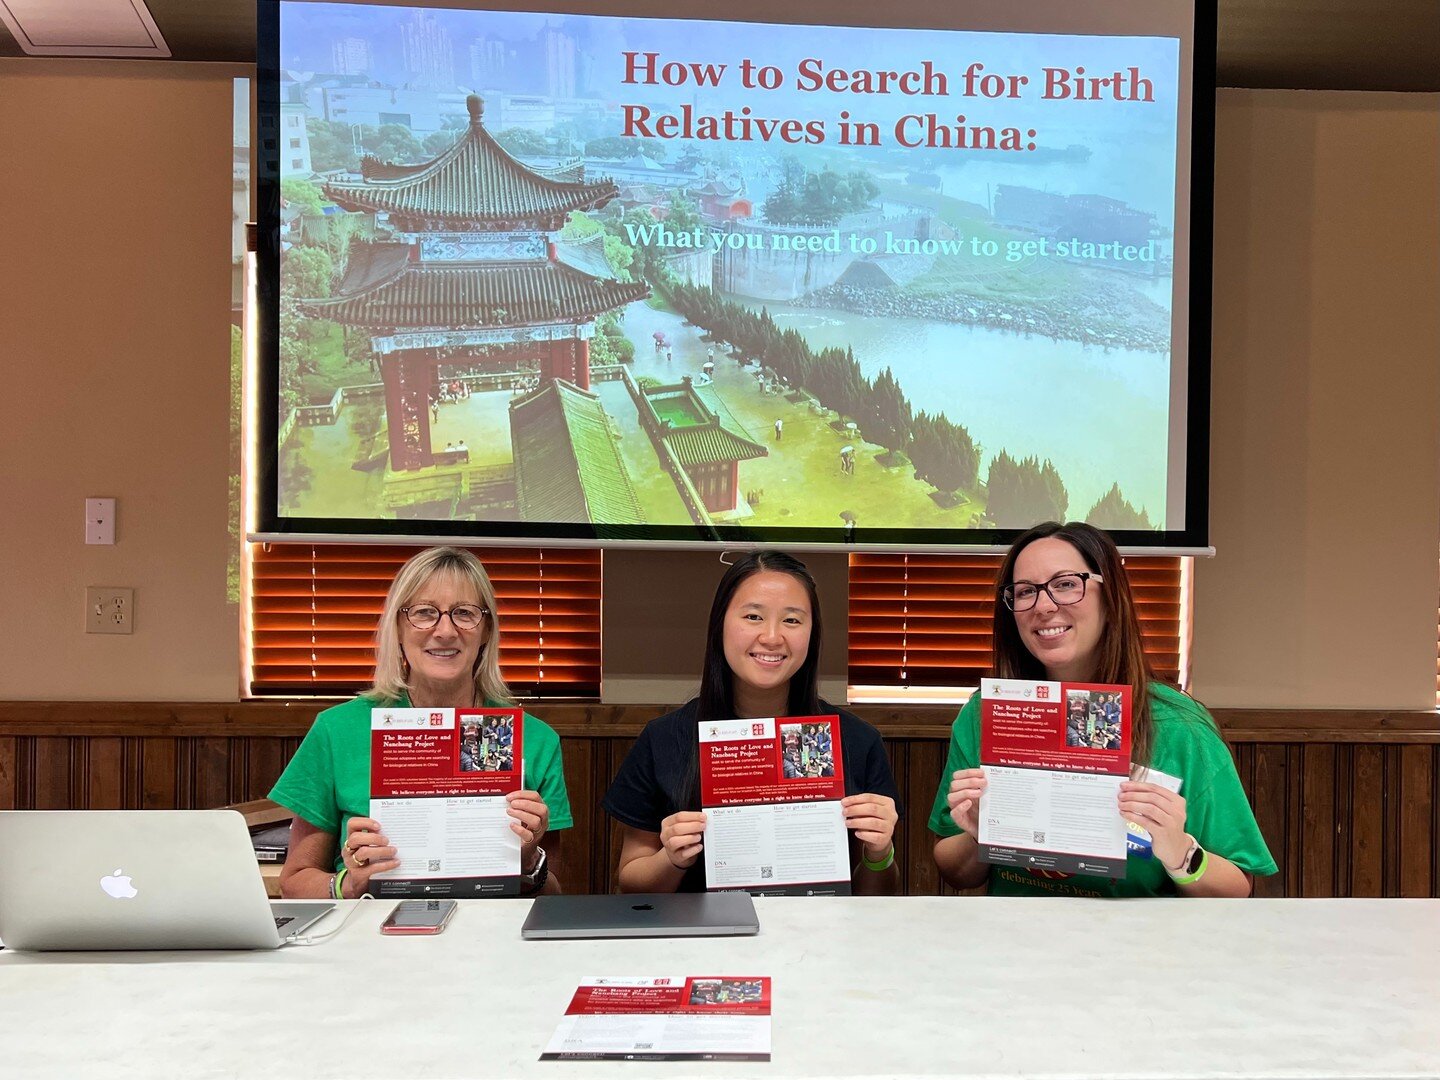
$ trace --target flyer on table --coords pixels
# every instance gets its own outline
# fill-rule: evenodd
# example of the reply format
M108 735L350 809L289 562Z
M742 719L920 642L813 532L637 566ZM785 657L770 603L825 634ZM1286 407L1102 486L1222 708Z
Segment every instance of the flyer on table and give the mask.
M988 781L978 807L980 830L977 839L982 861L1031 869L1124 878L1126 871L1127 827L1118 809L1119 784L1129 776L1131 765L1131 689L1125 686L987 679L982 681L981 763Z
M371 787L370 816L377 820L400 859L400 867L371 877L371 891L379 897L412 896L465 898L514 895L521 889L520 839L511 829L504 795L523 788L523 715L521 709L465 709L377 708L372 710Z
M582 980L553 1036L541 1056L541 1060L660 1060L769 1061L771 1056L771 979L767 976L670 976L666 977L592 977Z
M707 817L704 846L707 886L711 889L744 889L759 895L847 895L851 876L848 836L840 803L845 794L839 717L821 716L717 721L701 723L699 733L702 806Z

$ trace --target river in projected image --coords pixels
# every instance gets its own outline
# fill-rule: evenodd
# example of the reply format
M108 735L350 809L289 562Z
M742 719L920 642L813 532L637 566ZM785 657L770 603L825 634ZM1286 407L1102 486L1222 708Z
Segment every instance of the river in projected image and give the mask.
M779 329L797 329L814 348L850 346L866 378L873 378L888 366L916 409L944 413L967 428L983 449L981 476L995 453L1004 448L1013 458L1033 455L1052 460L1068 488L1070 515L1081 516L1117 481L1129 502L1147 510L1152 521L1164 520L1169 381L1169 356L1155 352L1101 347L939 321L898 317L879 319L840 310L819 310L773 302L764 303Z

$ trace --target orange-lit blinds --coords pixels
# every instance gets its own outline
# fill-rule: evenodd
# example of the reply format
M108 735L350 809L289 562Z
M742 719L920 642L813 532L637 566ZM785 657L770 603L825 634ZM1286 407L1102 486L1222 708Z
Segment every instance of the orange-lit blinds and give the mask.
M417 550L413 547L330 544L275 544L254 548L250 596L252 620L252 695L348 695L369 686L373 672L373 635L386 593L396 571ZM471 548L484 563L496 590L500 611L502 672L514 694L529 698L598 697L601 674L601 554L598 550Z
M851 687L974 687L989 670L995 579L1002 557L989 555L851 554L850 558L848 672ZM1138 606L1147 653L1160 676L1175 680L1180 664L1180 558L1147 556L1126 558L1126 566Z

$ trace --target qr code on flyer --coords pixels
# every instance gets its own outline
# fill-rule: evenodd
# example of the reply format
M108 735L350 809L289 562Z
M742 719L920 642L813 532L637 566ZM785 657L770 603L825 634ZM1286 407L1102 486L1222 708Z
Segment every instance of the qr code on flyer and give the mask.
M773 867L768 865L762 865L760 868L760 876L762 880L773 879Z
M1046 833L1043 831L1033 831L1033 843L1041 844L1046 841Z
M438 872L441 868L441 859L432 859L428 861L428 868L429 872Z

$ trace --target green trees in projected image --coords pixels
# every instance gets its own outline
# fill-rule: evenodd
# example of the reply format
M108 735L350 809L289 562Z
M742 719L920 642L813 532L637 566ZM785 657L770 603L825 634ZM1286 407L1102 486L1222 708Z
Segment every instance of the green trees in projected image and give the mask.
M979 450L965 427L955 424L943 415L931 415L923 411L914 419L908 452L914 465L917 477L932 484L942 492L953 493L959 490L974 490L978 484Z
M635 347L620 326L616 313L610 311L597 320L590 347L590 359L593 366L608 366L616 364L630 364L634 361Z
M987 515L996 525L1006 528L1022 528L1041 521L1064 521L1068 507L1068 494L1059 473L1048 458L1042 464L1035 455L1017 460L1002 449L991 462L987 484L988 492Z
M547 154L550 150L549 140L538 132L521 128L507 128L496 133L494 139L511 155L521 157Z
M872 380L865 378L851 350L831 347L816 353L797 330L780 331L763 307L759 313L719 297L713 290L666 278L656 286L682 315L717 338L734 343L745 356L756 357L791 384L811 393L825 406L857 422L860 437L911 458L916 476L946 493L977 490L980 452L968 430L942 414L915 413L889 368ZM1055 474L1061 499L1065 499L1063 486Z
M401 163L416 163L435 155L426 153L426 149L408 128L400 124L356 125L308 117L306 123L312 167L316 172L359 171L361 154L372 156L382 161Z
M291 410L307 403L303 379L316 371L319 330L316 321L304 318L298 310L298 299L326 297L331 293L333 263L328 252L318 247L297 246L285 253L279 309L279 368L280 418L282 423Z
M351 125L307 116L306 124L312 168L317 172L346 171L352 172L359 169L359 156L355 150L355 137Z
M671 195L669 209L666 219L666 224L673 232L692 232L702 224L697 204L676 192Z
M428 157L437 157L453 145L460 132L453 129L442 129L442 130L430 133L421 142L422 149Z
M1097 527L1108 531L1121 530L1132 530L1151 531L1156 528L1143 508L1137 509L1124 498L1119 486L1116 482L1107 493L1098 500L1085 515L1084 520Z
M632 269L636 254L635 250L620 234L618 221L613 220L608 224L603 224L585 212L576 211L571 213L560 235L562 240L580 242L598 234L603 234L603 251L608 264L618 280L627 281L634 280L635 276Z
M782 181L766 199L762 207L762 215L769 223L783 225L824 226L836 224L845 214L858 212L868 208L879 194L879 186L865 171L858 171L842 174L827 168L817 172L809 172L794 155L786 157L782 163Z
M647 281L657 286L666 273L662 260L663 248L642 245L631 248L632 256L629 273L633 279ZM636 207L625 210L618 218L607 218L605 226L607 231L627 247L625 225L630 224L638 230L648 231L654 227L655 219L647 209ZM607 256L611 250L607 244Z
M586 157L617 160L628 159L637 153L654 161L663 161L667 155L666 146L658 141L611 136L591 139L584 143L584 153Z

